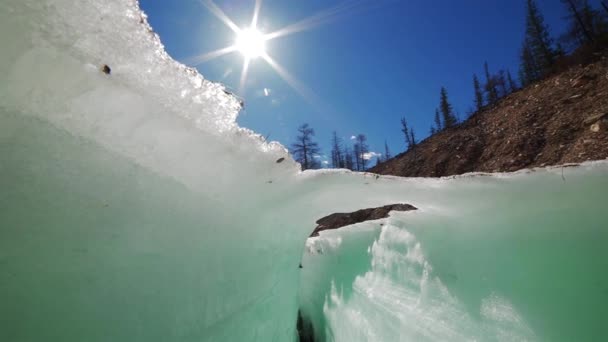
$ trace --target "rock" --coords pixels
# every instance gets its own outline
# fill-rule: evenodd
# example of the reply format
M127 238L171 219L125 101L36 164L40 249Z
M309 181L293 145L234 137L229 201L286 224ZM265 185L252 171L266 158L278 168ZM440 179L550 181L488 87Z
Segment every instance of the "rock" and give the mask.
M600 126L602 126L600 122L599 122L592 124L590 127L591 132L597 133L601 131L602 127Z
M111 68L106 64L105 64L101 67L101 71L105 74L107 75L111 74Z
M363 209L348 213L335 213L324 217L316 221L318 225L311 234L310 237L318 236L320 231L335 229L350 225L357 223L389 217L388 216L391 211L406 211L417 210L417 208L409 204L393 204L380 207Z
M600 120L605 119L603 118L608 118L608 112L605 113L597 114L586 118L583 122L586 125L588 125Z

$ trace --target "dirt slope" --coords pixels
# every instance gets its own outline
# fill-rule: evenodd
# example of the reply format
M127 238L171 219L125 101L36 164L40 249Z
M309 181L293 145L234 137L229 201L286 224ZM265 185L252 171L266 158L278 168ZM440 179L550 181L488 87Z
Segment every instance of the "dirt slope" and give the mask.
M437 177L476 171L485 172L513 171L524 168L606 159L608 155L608 58L604 57L597 62L584 66L578 66L507 96L496 105L476 113L459 125L428 138L414 148L372 168L370 172L387 175Z

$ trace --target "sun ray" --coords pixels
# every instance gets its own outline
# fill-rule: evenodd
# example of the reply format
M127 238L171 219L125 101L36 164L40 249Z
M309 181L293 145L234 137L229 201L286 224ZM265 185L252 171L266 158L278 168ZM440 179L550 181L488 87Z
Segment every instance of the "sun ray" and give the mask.
M243 95L248 71L250 62L250 59L246 57L244 62L240 80L239 84L239 88L238 90L239 94Z
M251 28L253 28L253 29L257 28L257 24L260 10L261 9L262 1L263 0L256 0L255 4L254 11L252 19Z
M229 53L237 51L236 45L232 45L227 47L212 51L208 53L203 54L189 58L185 62L191 65L196 65L201 64L210 60L220 57Z
M236 24L211 0L201 0L201 3L213 14L219 19L228 27L233 31L236 33L240 32L240 30Z
M295 33L315 28L321 25L329 23L341 17L367 8L373 6L377 6L377 3L373 3L367 0L353 0L343 2L333 7L326 9L315 14L296 23L292 24L266 35L265 38L269 40L281 37Z
M202 4L236 34L236 41L233 45L191 58L190 61L196 65L235 51L242 52L244 60L239 82L238 93L243 94L246 84L251 61L257 57L262 57L282 79L320 113L335 113L335 111L323 103L317 95L264 51L264 42L269 40L314 28L320 25L325 24L346 15L367 8L378 6L378 4L369 0L347 0L338 5L322 11L301 21L266 35L258 31L256 27L258 23L262 0L255 0L254 10L250 27L241 29L211 0L200 0Z
M312 105L317 108L323 107L321 102L319 98L314 92L295 77L289 73L286 69L279 64L271 57L266 53L261 56L277 73L285 82L289 85L301 96Z

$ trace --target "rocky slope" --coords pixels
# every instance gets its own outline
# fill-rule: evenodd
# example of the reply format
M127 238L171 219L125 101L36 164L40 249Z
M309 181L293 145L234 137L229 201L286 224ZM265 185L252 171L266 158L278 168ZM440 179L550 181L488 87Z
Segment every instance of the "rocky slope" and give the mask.
M514 171L519 169L603 159L608 158L608 58L604 56L594 63L584 66L577 66L559 74L507 96L494 106L476 113L458 126L445 130L424 140L414 148L372 168L370 172L386 175L436 177L460 174L474 171L485 172Z

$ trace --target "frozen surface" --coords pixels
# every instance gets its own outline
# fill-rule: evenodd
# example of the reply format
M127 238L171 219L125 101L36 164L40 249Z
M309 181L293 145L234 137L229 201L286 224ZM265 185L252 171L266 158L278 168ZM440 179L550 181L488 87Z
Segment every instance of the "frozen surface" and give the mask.
M274 162L287 153L279 144L266 144L260 137L235 125L240 103L216 84L169 58L134 1L7 0L0 3L0 311L0 341L293 341L298 308L312 322L318 337L339 341L475 340L597 340L604 336L608 313L608 211L608 165L604 163L495 176L471 176L437 180L382 177L338 171L300 173L294 161ZM381 222L369 222L324 234L305 243L317 219L331 213L394 203L410 203L420 210L395 215ZM103 63L111 67L110 76L99 71Z

